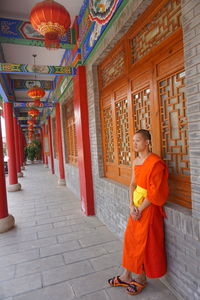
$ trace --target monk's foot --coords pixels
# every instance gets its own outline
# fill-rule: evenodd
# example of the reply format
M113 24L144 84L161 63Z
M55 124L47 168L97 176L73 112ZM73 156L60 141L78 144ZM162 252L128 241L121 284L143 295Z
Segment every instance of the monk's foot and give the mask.
M117 277L110 278L108 281L108 282L110 285L110 286L114 287L121 286L125 286L125 287L129 286L130 283L132 279L125 280L127 279L125 277L125 279L121 276L115 276Z
M135 278L135 281L145 286L147 285L147 280L146 276L139 276Z
M129 285L127 289L127 293L131 295L136 295L142 292L142 291L145 286L141 284L134 280L129 284Z
M131 276L127 276L123 274L119 276L121 277L120 278L121 280L126 282L129 283L133 280Z

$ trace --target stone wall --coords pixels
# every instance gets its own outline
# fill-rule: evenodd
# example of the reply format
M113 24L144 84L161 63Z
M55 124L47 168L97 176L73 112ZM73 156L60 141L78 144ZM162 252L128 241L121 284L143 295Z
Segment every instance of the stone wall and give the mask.
M166 209L168 217L165 222L166 226L166 246L168 257L168 274L161 280L174 291L179 299L195 300L200 299L200 286L199 282L200 276L200 211L200 161L199 157L200 153L199 149L200 143L200 98L199 94L200 84L200 78L199 74L200 68L200 3L196 0L183 0L182 4L185 53L186 79L188 103L190 155L192 190L192 203L193 207L192 211L174 204L167 204ZM134 22L139 14L141 14L151 2L147 0L128 1L129 2L102 41L95 53L90 58L87 63L88 106L89 112L90 137L93 175L96 214L109 228L112 231L122 238L129 212L128 205L129 207L128 187L103 177L103 169L101 129L98 87L97 66Z

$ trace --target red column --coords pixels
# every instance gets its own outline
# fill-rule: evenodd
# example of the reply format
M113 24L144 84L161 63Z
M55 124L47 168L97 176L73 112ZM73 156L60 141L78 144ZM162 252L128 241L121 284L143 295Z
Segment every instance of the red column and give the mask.
M42 158L43 164L45 163L44 156L44 151L43 136L43 130L44 129L40 128L40 135L41 149Z
M51 166L52 174L54 174L54 161L53 154L52 139L52 135L51 124L51 120L49 115L48 120L48 128L49 140L50 154Z
M57 144L58 155L59 163L59 167L60 177L58 183L60 185L66 185L65 180L64 164L63 159L62 139L61 126L60 109L60 104L58 103L56 103L56 126Z
M0 191L0 233L6 232L14 226L14 220L13 216L9 215L8 212L7 200L6 189L5 177L4 170L3 148L2 136L1 125L1 115L0 118L0 188L1 186Z
M23 177L23 173L21 172L20 159L19 147L18 132L18 128L17 121L16 117L13 116L14 132L15 145L16 161L17 176L19 177Z
M46 154L44 154L44 157L45 165L44 165L47 169L48 167L48 155ZM48 134L47 133L46 126L48 125L44 124L43 126L45 127L43 127L44 131L44 135Z
M8 155L8 172L9 184L7 188L8 191L17 191L21 189L21 185L18 182L16 164L15 141L14 135L13 116L13 108L12 103L5 102L4 105L5 126L6 132L6 140Z
M44 167L48 167L48 158L47 153L46 155L44 151ZM43 135L44 133L43 138L45 134L46 136L46 128L45 130L46 126L47 125L43 124ZM44 142L43 140L43 144L45 148Z
M3 150L2 134L1 129L1 115L0 117L0 187L1 185L0 192L0 219L3 218L7 217L8 215L7 199L6 190L5 178L4 167Z
M23 160L24 162L23 156L23 152L22 147L23 149L22 141L21 130L19 122L17 125L18 131L18 143L19 149L20 165L21 169L23 169Z
M81 203L83 211L87 215L94 215L94 203L93 184L92 175L91 158L90 147L89 130L88 115L87 96L86 75L84 66L79 66L77 69L77 74L74 80L74 106L76 126L77 143L78 155L78 161L80 184Z

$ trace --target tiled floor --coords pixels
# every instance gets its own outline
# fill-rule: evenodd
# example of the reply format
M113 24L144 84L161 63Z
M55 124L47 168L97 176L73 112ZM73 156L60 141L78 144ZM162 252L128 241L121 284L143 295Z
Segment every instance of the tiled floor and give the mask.
M79 200L65 187L57 187L57 177L53 175L42 165L35 164L27 166L24 172L24 178L19 179L22 186L22 191L8 194L9 212L15 217L16 226L13 230L0 235L0 300L79 300L124 300L133 299L133 296L127 295L125 288L112 288L108 286L107 279L122 272L120 266L122 242L114 235L95 217L86 217L81 213ZM134 297L134 299L147 300L172 300L176 299L168 289L158 280L151 280L142 293Z

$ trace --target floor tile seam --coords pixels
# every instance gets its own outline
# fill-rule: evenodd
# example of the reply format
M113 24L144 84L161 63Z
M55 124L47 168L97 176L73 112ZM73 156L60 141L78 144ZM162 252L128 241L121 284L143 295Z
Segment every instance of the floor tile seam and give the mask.
M76 276L72 278L65 280L67 279L61 279L61 281L53 282L55 283L45 284L44 287L48 287L53 285L62 283L66 282L66 283L70 284L71 288L72 287L70 283L72 281L76 279L85 278L83 277L87 276L97 273L96 271L90 271L89 273L80 275L78 276Z
M17 275L19 272L18 270L17 272L17 267L21 265L20 264L16 265L16 273L14 278L17 279L17 278L21 278L31 275L37 274L41 274L43 272L49 271L54 269L57 268L64 267L65 265L65 264L62 260L62 264L58 265L52 266L44 270L35 270L27 273L26 271L26 273ZM22 262L21 264L23 264Z
M106 254L101 254L96 256L84 258L81 259L81 258L75 261L71 262L68 263L68 261L67 263L64 257L65 263L65 265L68 265L66 266L81 262L85 261L89 261L91 264L91 261L89 260L102 257L102 256ZM64 252L63 255L65 254Z
M19 263L10 263L5 265L1 265L0 263L0 267L7 267L12 266L16 266L21 263L30 262L34 261L34 260L39 258L39 256L36 258L30 259L23 261Z
M29 290L22 293L18 293L11 296L9 296L6 298L5 299L5 300L10 297L13 297L11 298L15 297L20 296L24 294L32 292L42 288L42 279L40 275L40 277L41 287L37 288L39 287L35 288L32 288Z
M104 242L101 242L93 244L94 245L100 245ZM110 242L115 241L117 239L112 239L110 240L108 241ZM81 244L82 248L84 248L84 245ZM82 238L81 237L81 239L82 239Z
M83 246L85 245L81 245L81 248L86 248L94 246L100 245L105 242L101 242L97 243L99 242L89 245ZM74 239L73 237L71 240L71 238L68 240L63 242L59 241L60 244L64 244L62 243L73 241ZM79 237L78 240L79 242L82 238L83 239L87 237L88 239L88 235L87 235L85 236L84 236L80 238ZM108 242L118 241L115 239L113 240L109 240ZM58 239L60 235L57 235ZM75 238L76 241L77 239L77 238Z

